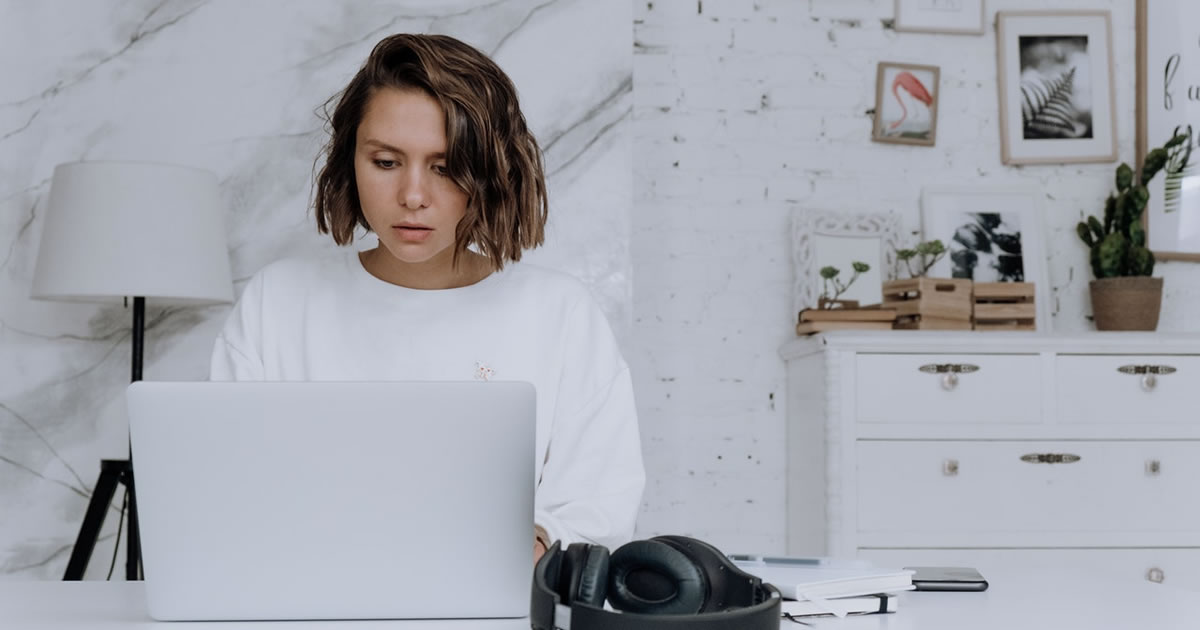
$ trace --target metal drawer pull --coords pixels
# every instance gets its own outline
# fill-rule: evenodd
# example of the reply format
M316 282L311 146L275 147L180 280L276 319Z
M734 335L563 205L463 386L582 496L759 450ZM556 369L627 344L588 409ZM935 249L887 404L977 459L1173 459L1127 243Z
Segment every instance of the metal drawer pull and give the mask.
M980 370L979 366L971 364L927 364L919 367L919 371L926 373L938 374L939 373L972 373Z
M1161 467L1160 460L1153 459L1151 460L1147 460L1145 466L1146 470L1146 474L1151 476L1155 476L1159 475L1161 471Z
M1154 583L1163 583L1165 579L1165 574L1162 569L1155 567L1148 570L1146 576L1147 580Z
M1078 461L1082 458L1078 455L1063 453L1030 453L1020 457L1021 460L1030 463L1045 463L1049 464L1064 463L1073 463Z
M946 476L957 476L959 469L959 464L957 459L947 459L943 461L943 474Z
M929 364L923 365L918 368L921 372L933 374L942 374L941 383L942 388L948 391L955 389L958 383L958 374L972 373L980 370L979 366L971 364L951 364Z
M1175 367L1166 365L1150 365L1127 365L1116 368L1120 372L1125 374L1142 375L1141 384L1142 389L1148 392L1154 390L1157 384L1157 375L1164 375L1171 374L1177 371Z
M1154 374L1163 375L1175 373L1178 370L1174 367L1165 365L1126 365L1117 368L1118 371L1125 374Z

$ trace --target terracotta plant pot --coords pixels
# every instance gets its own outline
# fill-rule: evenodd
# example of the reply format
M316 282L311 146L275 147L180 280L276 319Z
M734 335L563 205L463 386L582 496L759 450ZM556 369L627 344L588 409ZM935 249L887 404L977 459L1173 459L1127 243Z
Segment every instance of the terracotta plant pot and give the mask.
M1133 276L1098 279L1090 282L1090 290L1094 319L1097 330L1108 331L1154 331L1157 326L1161 309L1163 278L1143 276Z

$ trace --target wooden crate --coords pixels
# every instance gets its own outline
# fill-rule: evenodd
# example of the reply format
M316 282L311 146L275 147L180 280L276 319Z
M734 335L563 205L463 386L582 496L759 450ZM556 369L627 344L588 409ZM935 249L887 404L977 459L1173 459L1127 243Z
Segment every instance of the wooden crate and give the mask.
M971 279L949 278L911 278L886 282L883 285L883 308L897 310L897 317L894 327L900 329L943 330L970 330L972 323L972 301L971 297L972 283Z
M1035 283L975 283L973 291L974 312L973 317L975 330L1036 330Z

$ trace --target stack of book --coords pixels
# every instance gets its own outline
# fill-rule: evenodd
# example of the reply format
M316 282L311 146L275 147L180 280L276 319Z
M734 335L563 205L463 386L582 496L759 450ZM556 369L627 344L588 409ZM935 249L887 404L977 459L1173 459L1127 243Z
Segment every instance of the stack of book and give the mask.
M799 321L796 329L797 335L803 335L834 330L890 330L897 315L897 310L874 307L865 307L863 308L845 308L805 309L799 313Z
M781 558L754 556L731 556L736 566L778 588L784 599L780 608L784 616L798 616L867 614L896 612L898 604L898 593L913 590L912 570L878 568L861 561L820 558Z

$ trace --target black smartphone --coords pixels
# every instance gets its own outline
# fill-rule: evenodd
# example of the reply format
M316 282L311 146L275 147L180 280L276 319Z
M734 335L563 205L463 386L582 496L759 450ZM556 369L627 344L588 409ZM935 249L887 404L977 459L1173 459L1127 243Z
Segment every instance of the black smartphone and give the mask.
M988 582L976 569L968 567L903 567L907 570L913 570L912 581L916 591L985 591L988 587Z

